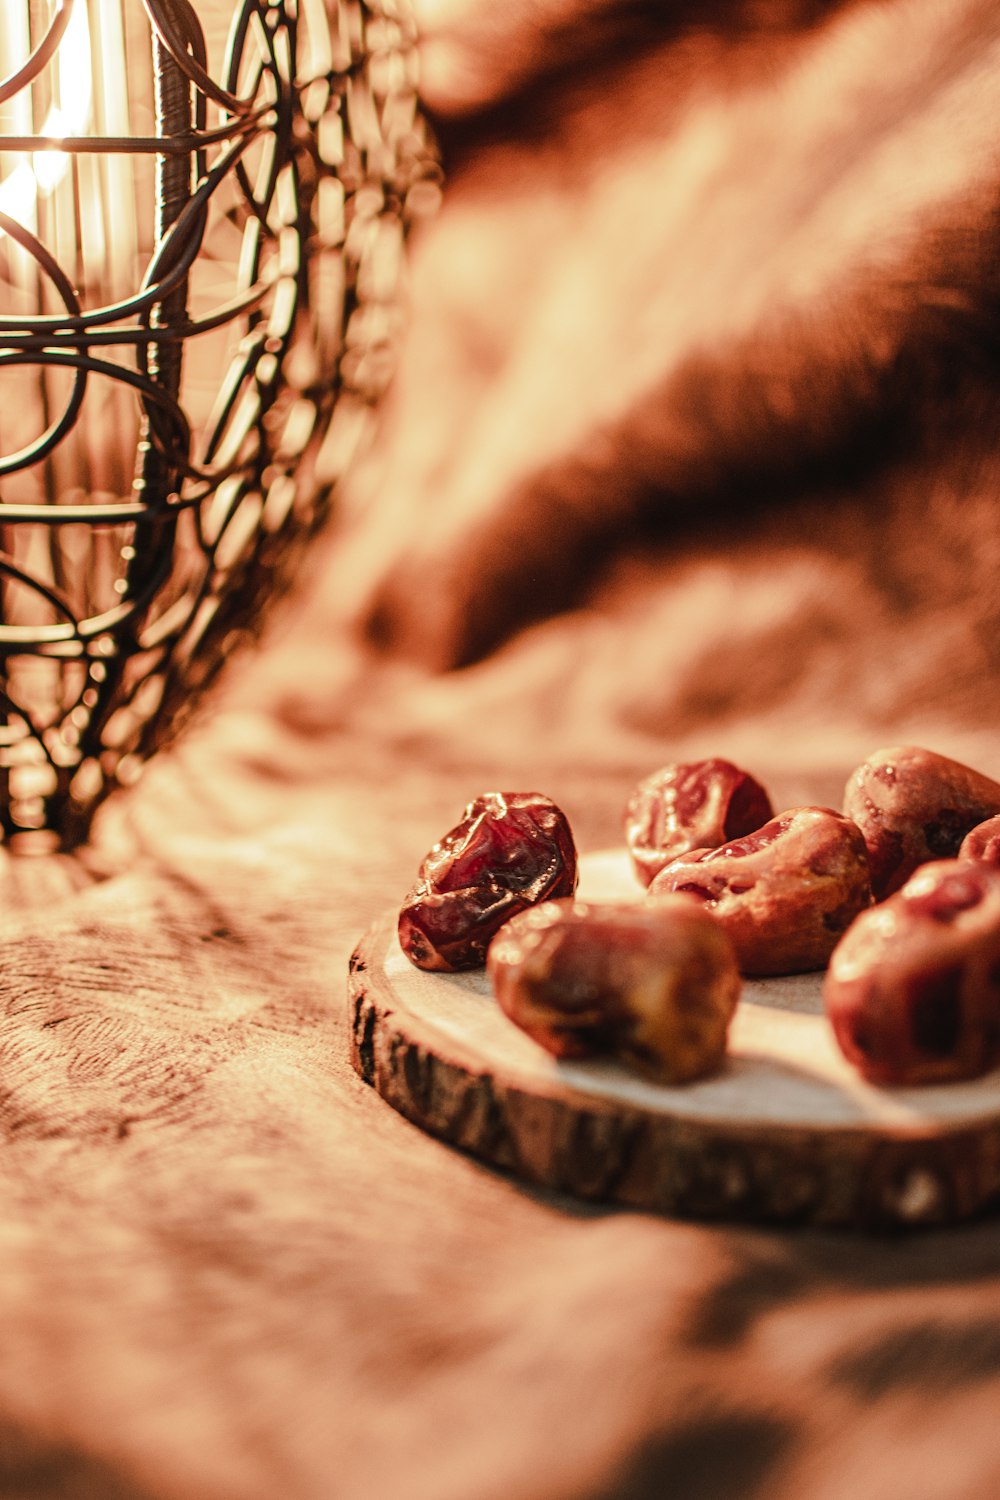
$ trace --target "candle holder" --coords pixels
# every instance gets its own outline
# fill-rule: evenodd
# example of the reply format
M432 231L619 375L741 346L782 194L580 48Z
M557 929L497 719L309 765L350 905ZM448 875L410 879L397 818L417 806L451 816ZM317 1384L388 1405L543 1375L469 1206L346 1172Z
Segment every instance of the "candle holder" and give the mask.
M303 550L325 519L391 370L402 316L398 294L405 236L411 218L438 189L434 153L417 104L414 32L405 0L221 0L199 5L180 0L5 0L0 8L0 831L9 844L71 847L86 838L93 814L111 789L134 780L144 760L179 730L234 647L257 636L268 605L286 585Z

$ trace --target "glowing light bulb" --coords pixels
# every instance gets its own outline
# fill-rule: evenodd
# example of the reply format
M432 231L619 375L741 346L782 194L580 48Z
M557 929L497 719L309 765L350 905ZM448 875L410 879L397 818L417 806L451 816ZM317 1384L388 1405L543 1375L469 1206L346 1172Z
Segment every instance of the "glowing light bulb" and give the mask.
M83 134L89 122L92 97L92 67L91 42L86 0L68 0L71 8L66 31L57 52L52 74L53 99L40 130L41 137L64 139ZM70 154L58 149L50 149L19 158L0 184L0 211L30 228L34 227L38 196L51 196L70 168ZM27 10L7 3L2 11L2 60L6 63L27 51ZM30 122L18 119L17 126L26 125L30 131ZM20 97L17 102L23 105L29 101Z

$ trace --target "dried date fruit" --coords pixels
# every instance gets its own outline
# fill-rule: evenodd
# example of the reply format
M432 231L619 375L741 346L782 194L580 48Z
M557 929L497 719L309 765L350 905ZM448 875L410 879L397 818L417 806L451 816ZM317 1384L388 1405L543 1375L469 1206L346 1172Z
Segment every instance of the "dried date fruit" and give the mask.
M843 1055L871 1082L892 1085L926 1084L978 1077L1000 1063L1000 870L983 862L955 859L926 863L889 899L859 916L836 949L823 984L824 1006Z
M713 758L694 762L670 764L638 783L628 802L625 815L625 837L636 876L647 887L663 867L674 859L696 848L711 848L757 830L774 815L767 791L750 775L725 759Z
M545 903L510 920L495 937L488 953L488 970L501 1011L550 1052L562 1059L611 1053L661 1083L688 1082L717 1070L724 1058L728 1028L742 985L731 944L721 928L689 901L667 898L646 903L596 904L563 900Z
M905 746L884 749L873 755L851 774L845 792L843 812L860 826L868 848L875 898L880 901L900 888L918 866L930 861L955 856L971 828L1000 812L1000 784L962 764L925 749Z
M958 857L979 860L994 866L1000 866L1000 814L978 824L965 836L958 850Z
M403 903L398 922L399 943L410 961L422 969L453 971L482 967L490 940L505 920L535 903L574 894L577 881L577 855L570 826L562 810L542 794L490 792L478 797L465 808L461 821L431 849L420 865L416 884Z
M672 892L699 899L732 939L740 968L746 975L769 976L823 969L840 937L860 911L872 902L867 856L861 833L851 821L831 809L808 806L783 813L752 834L710 850L697 850L667 865L649 886L652 897Z

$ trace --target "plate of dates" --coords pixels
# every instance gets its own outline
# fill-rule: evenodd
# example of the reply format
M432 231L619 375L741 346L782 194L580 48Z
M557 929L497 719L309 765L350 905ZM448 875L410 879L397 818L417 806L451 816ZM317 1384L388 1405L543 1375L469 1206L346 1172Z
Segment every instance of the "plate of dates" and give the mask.
M488 794L469 806L462 823L427 855L415 888L364 936L350 963L351 1056L356 1070L388 1103L421 1128L518 1179L592 1201L681 1216L883 1229L955 1223L985 1210L1000 1194L1000 812L977 784L975 806L959 817L939 817L915 853L864 780L894 795L899 775L955 777L955 763L905 748L872 757L849 781L844 810L798 808L775 816L757 786L725 791L762 828L735 833L720 814L702 850L662 837L663 776L629 801L626 846L576 857L568 827L555 805L534 794ZM661 916L676 926L671 996L694 992L694 1004L667 1012L659 992L653 1005L645 955L657 951ZM586 979L598 965L601 993L615 998L596 1013ZM648 797L660 798L658 842ZM801 871L797 886L786 873L793 860ZM450 896L462 891L461 922Z

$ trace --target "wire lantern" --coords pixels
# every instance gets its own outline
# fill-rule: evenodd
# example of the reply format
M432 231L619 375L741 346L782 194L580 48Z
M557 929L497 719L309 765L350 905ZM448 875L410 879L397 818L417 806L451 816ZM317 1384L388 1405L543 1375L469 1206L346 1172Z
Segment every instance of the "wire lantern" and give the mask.
M258 634L265 612L326 515L391 370L402 317L398 294L406 226L436 188L436 161L417 105L414 36L406 0L204 0L196 12L189 0L2 0L0 7L0 828L9 845L79 844L108 791L134 780L144 760L178 731L233 648Z

